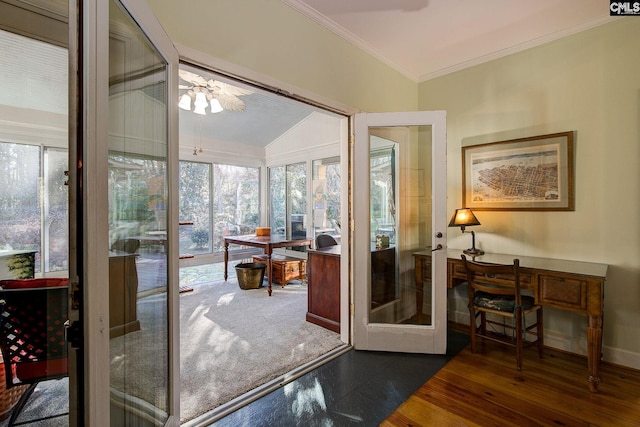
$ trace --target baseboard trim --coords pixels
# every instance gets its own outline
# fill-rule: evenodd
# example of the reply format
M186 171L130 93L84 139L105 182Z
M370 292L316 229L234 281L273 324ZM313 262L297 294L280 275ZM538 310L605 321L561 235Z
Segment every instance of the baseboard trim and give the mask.
M564 334L557 331L553 331L545 329L544 334L544 342L545 346L553 349L586 357L587 353L586 351L587 347L586 336L576 337ZM633 352L608 346L603 346L602 355L602 361L608 363L633 369L640 370L640 353ZM448 316L450 321L457 324L464 325L468 328L469 320L469 316L468 312L454 311L449 311Z

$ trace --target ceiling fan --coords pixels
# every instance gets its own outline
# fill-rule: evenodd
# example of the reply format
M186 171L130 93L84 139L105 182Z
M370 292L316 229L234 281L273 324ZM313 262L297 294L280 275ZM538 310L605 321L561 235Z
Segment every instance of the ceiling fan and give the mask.
M184 70L179 70L179 77L189 85L180 84L178 89L188 91L180 96L179 107L186 110L191 110L191 101L193 101L193 112L197 114L206 115L206 106L210 106L210 113L217 113L224 110L235 111L245 111L245 103L237 97L253 94L250 90L240 88L226 83L211 79L207 79L194 73Z

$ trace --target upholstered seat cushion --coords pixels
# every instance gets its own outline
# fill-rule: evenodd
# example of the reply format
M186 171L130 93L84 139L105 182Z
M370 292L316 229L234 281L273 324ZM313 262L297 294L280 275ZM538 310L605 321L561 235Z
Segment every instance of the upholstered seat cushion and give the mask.
M506 312L513 312L515 305L515 296L495 295L484 292L476 292L474 299L474 304L480 307L495 310ZM526 311L535 305L535 301L533 297L529 296L521 296L522 308Z

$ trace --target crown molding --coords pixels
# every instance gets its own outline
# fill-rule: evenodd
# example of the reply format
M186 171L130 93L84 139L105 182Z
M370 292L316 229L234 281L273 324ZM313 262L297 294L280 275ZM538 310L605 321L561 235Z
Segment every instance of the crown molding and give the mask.
M405 68L391 61L383 54L365 41L299 0L280 0L285 4L349 42L415 82L420 83L462 70L548 43L565 37L585 31L621 18L607 16L561 31L530 40L509 48L498 51L420 75L413 74Z
M280 0L285 4L342 38L351 44L366 52L386 65L397 71L413 81L417 82L419 76L411 72L405 68L389 60L386 56L362 39L328 18L309 6L297 0Z

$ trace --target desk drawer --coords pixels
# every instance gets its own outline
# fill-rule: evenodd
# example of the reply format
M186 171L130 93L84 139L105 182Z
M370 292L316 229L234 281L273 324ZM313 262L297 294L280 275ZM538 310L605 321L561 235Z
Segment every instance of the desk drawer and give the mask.
M574 278L567 278L559 276L541 274L539 278L541 304L548 305L580 311L585 311L587 307L587 291L586 293L587 284L586 280L581 280Z
M431 257L422 257L416 261L420 263L421 278L420 276L419 280L425 282L430 282L432 277L431 273L432 267Z
M481 281L488 283L493 283L501 285L509 285L509 283L513 283L514 278L513 275L507 274L500 274L494 276L488 277L481 275ZM467 278L466 272L463 263L454 263L451 273L454 278L466 280ZM521 269L520 272L520 279L521 287L525 289L532 289L532 274Z

